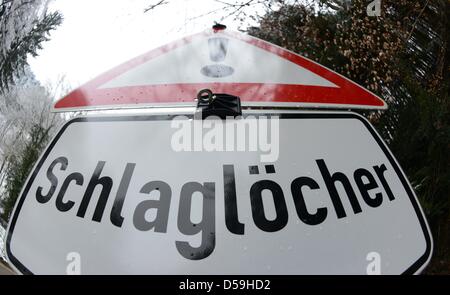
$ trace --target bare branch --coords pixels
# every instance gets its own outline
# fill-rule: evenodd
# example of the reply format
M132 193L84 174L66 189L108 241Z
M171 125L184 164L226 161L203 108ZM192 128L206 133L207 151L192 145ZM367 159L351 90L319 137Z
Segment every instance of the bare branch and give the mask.
M156 8L157 7L163 5L168 4L168 2L164 0L161 0L154 4L151 4L151 5L144 9L144 13L145 13Z

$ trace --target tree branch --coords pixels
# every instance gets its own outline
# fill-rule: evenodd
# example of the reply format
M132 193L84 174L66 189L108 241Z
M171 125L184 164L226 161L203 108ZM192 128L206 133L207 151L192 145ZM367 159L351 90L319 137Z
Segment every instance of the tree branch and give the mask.
M151 4L151 5L144 9L144 13L145 13L156 8L157 7L163 5L168 4L168 2L164 0L161 0L154 4Z

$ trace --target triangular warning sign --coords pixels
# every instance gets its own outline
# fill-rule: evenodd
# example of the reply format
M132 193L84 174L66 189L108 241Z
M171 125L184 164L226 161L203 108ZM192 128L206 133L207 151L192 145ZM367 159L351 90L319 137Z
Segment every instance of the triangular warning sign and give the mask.
M104 109L134 107L178 105L195 105L194 99L201 89L209 88L215 93L226 93L240 97L243 105L247 106L288 107L296 107L300 106L315 107L382 109L386 108L385 102L374 94L346 78L306 58L267 42L241 33L211 30L194 35L156 49L123 64L100 76L70 93L54 104L54 111L89 109Z

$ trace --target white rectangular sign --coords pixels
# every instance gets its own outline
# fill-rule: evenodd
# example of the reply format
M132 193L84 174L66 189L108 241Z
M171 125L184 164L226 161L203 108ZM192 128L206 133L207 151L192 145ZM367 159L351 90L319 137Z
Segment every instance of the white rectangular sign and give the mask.
M196 133L195 124L202 123L188 115L181 118L170 115L150 115L76 118L65 124L50 144L34 168L18 200L8 229L7 252L10 261L20 273L51 274L81 273L86 274L397 274L421 272L431 257L432 241L426 221L414 193L395 159L368 121L355 113L331 112L299 112L297 113L247 114L236 120L210 120L208 125L214 134ZM252 140L251 129L256 126L260 131L266 118L266 126L278 128L270 131L270 149L232 149L231 138L240 139L227 131L250 132L244 137ZM183 139L181 127L186 122L194 140ZM213 152L207 142L197 145L196 138L213 144ZM271 162L262 162L264 154Z

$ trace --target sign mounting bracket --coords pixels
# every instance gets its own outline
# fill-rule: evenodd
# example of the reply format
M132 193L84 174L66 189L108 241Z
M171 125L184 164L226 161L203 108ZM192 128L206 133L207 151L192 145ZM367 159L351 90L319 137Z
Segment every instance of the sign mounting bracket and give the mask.
M209 116L216 116L224 120L227 117L232 117L241 116L242 114L241 102L239 97L228 94L222 93L214 93L209 89L203 89L198 92L197 97L197 111L201 111L203 120Z

